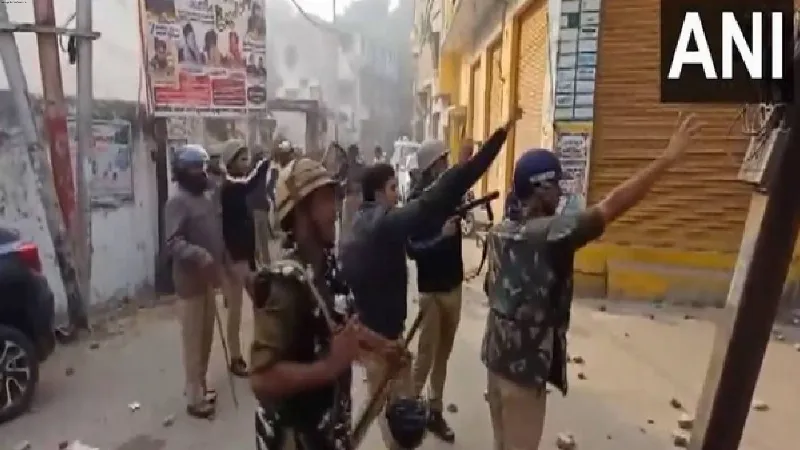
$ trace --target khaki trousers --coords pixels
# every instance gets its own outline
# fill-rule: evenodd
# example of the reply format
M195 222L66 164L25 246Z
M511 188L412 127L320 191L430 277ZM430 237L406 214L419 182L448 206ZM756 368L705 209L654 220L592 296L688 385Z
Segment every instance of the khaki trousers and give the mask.
M241 325L242 306L244 294L244 282L247 275L250 271L249 263L246 261L237 261L232 263L226 272L226 276L223 278L222 291L227 306L226 329L226 335L231 359L242 358L240 333Z
M429 381L428 398L432 409L441 412L443 407L443 394L447 371L448 361L453 347L455 336L460 320L462 300L462 285L446 293L420 293L420 308L426 312L421 325L418 346L418 353L414 364L413 373L414 388L417 395L421 394L426 382Z
M383 405L392 400L402 397L409 397L413 396L413 389L410 370L409 366L405 366L390 383L379 401ZM364 358L363 364L366 371L367 381L367 385L370 397L374 396L378 388L385 376L387 368L386 364L382 360L369 356ZM381 432L382 438L387 449L392 450L402 450L394 440L389 429L385 414L384 408L381 408L376 418Z
M182 336L183 358L185 374L185 393L189 405L199 405L205 397L206 377L214 335L215 306L215 295L213 290L209 289L205 294L199 296L179 299L180 319Z
M544 389L534 389L523 387L504 378L489 372L487 378L488 387L487 392L494 438L494 450L538 450L544 428L547 397Z
M260 264L265 266L270 264L272 259L270 249L270 242L275 238L272 235L271 220L270 213L266 211L254 210L253 214L255 225L256 245L257 257Z

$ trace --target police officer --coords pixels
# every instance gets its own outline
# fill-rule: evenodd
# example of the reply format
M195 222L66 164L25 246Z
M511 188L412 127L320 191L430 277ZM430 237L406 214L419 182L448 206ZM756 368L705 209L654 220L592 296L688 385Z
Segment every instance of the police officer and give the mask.
M516 204L512 216L491 230L488 237L491 258L485 286L490 306L481 352L482 360L488 370L488 396L496 450L534 450L539 448L546 411L545 383L550 383L567 395L566 364L566 339L572 299L573 262L576 251L601 235L607 226L639 202L662 175L682 157L699 127L692 116L682 117L664 153L645 168L610 192L600 203L581 212L555 215L561 193L559 185L563 173L558 159L550 150L530 150L519 158L513 172L512 202Z
M420 307L425 309L425 315L421 325L417 354L413 369L413 380L415 392L419 396L427 381L429 385L428 398L431 412L428 429L445 442L453 442L456 436L443 417L443 396L448 364L461 314L462 284L464 276L460 219L457 215L420 227L421 231L411 238L408 244L408 253L417 264L417 284L420 295ZM420 196L448 167L447 152L444 146L423 145L416 155L421 176L410 197L412 201Z
M185 394L187 398L187 412L194 417L207 418L213 415L216 394L206 386L206 375L213 338L213 329L215 317L215 289L219 287L222 279L225 249L217 205L209 192L210 183L207 172L209 157L205 149L198 145L187 145L175 150L172 161L173 176L178 186L177 192L165 203L165 217L166 249L171 260L174 285L179 299L185 381Z
M270 269L260 272L254 280L254 339L251 351L251 387L259 403L256 418L256 438L258 450L349 450L351 446L351 365L360 350L376 351L383 354L391 353L396 347L363 329L349 313L349 307L341 296L343 283L336 279L331 250L335 241L335 182L320 163L307 159L298 159L280 173L276 195L277 219L292 245L282 260L274 262ZM333 333L325 315L333 320Z

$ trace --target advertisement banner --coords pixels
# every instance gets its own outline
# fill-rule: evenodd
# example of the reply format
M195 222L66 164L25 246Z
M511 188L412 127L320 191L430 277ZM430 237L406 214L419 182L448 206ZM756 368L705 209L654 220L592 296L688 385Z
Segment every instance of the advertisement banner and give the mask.
M131 123L123 120L93 120L93 131L94 145L87 155L85 171L91 203L92 207L117 207L123 203L133 201L134 197L133 164L132 158L133 140ZM73 161L77 161L77 144L76 123L73 117L68 120L68 127L70 139L70 148L73 155Z
M561 163L564 175L561 185L563 193L560 209L565 212L579 211L586 208L587 202L589 161L592 141L592 122L556 122L555 127L556 134L555 145L555 152Z
M147 62L146 73L155 116L160 117L193 115L208 116L240 116L249 111L266 111L266 23L264 13L265 0L143 0L143 22L144 45Z

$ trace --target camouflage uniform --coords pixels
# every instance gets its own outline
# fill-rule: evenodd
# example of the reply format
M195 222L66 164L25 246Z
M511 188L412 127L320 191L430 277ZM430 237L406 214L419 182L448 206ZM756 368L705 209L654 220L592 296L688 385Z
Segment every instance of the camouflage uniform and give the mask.
M497 450L538 449L546 409L545 384L549 382L567 394L566 361L566 335L569 324L573 290L573 264L575 252L587 243L601 235L604 228L602 217L593 209L574 215L533 218L525 221L504 220L489 232L488 241L490 258L485 287L490 306L481 352L482 360L488 370L488 394Z
M254 339L251 351L251 365L254 372L265 370L281 360L307 363L321 359L328 351L331 335L322 313L304 279L307 274L296 266L307 266L294 247L285 256L258 276L268 278L269 296L256 295L264 302L254 304ZM351 446L351 372L347 371L332 385L259 405L256 414L256 442L258 450L349 450ZM325 275L313 281L326 302L335 320L343 324L350 311L347 288L339 279L332 255L321 272Z

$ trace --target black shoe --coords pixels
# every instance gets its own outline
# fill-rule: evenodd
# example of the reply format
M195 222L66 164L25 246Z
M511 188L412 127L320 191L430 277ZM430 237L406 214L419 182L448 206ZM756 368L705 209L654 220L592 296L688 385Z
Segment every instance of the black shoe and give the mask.
M244 360L240 357L238 358L234 358L231 363L229 368L231 373L239 377L243 378L248 376L247 366Z
M455 439L454 433L445 420L441 412L437 411L432 411L428 424L428 430L446 443L453 443Z

